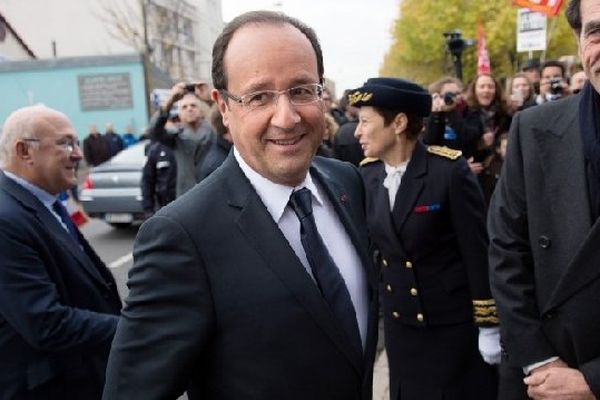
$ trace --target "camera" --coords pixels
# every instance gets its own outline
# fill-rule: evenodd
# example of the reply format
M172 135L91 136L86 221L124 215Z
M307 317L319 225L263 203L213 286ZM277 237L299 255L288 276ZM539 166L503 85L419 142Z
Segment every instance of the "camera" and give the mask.
M195 92L195 90L196 84L192 83L187 83L185 86L185 91L188 92Z
M562 82L563 82L562 78L558 77L554 77L550 79L550 93L553 95L562 95L563 91L563 89Z
M445 105L449 106L453 104L455 101L456 96L457 94L452 92L448 92L443 94L443 98Z

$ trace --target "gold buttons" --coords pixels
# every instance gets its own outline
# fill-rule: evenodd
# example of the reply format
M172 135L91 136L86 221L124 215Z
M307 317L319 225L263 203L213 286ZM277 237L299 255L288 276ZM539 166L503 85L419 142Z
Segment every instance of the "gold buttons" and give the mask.
M400 318L400 314L396 311L393 311L392 314L393 318L396 319Z
M416 317L419 322L423 322L424 321L424 317L422 313L418 313Z
M387 260L386 259L382 259L382 263L384 267L388 267L389 265Z
M411 288L410 290L410 294L413 296L417 296L418 294L418 290L415 288Z
M406 268L410 268L409 269L413 267L413 266L412 262L408 261L407 260L405 264Z
M392 291L392 288L390 284L387 284L386 287L387 292L392 293L393 289Z

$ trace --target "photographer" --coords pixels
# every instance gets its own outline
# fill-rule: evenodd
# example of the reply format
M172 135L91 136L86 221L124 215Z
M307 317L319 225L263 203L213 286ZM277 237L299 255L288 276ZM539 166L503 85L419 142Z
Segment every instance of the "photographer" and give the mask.
M536 98L536 102L538 105L550 101L556 100L566 96L569 94L569 89L568 84L565 78L565 67L561 62L554 60L548 60L542 64L541 70L540 93Z
M463 87L461 80L451 77L444 77L429 86L429 91L432 96L432 112L427 122L425 133L422 140L425 144L432 145L440 145L445 146L462 151L467 159L472 155L473 151L471 147L466 145L473 139L479 138L482 133L482 128L477 119L474 123L466 122L464 118L466 111L466 103L462 95Z
M201 97L203 89L208 86L204 83L188 83L180 82L173 86L170 96L166 103L151 120L149 130L151 139L159 142L173 149L177 166L177 179L176 192L178 197L194 186L197 182L196 173L196 161L200 159L211 140L214 133L210 125L205 119L210 107ZM165 130L165 126L171 109L176 102L181 125L179 129L172 131Z

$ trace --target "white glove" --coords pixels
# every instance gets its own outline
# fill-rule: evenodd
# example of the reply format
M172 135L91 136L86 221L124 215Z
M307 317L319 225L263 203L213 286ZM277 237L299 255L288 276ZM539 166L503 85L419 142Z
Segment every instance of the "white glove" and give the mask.
M500 364L501 357L500 336L500 327L479 327L478 345L479 351L483 359L489 365Z

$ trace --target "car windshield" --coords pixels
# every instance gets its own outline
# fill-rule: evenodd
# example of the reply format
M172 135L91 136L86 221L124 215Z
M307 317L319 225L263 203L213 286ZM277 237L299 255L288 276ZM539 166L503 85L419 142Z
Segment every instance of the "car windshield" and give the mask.
M145 160L145 156L144 150L146 145L146 141L140 142L120 152L116 155L110 160L111 164L144 164Z

